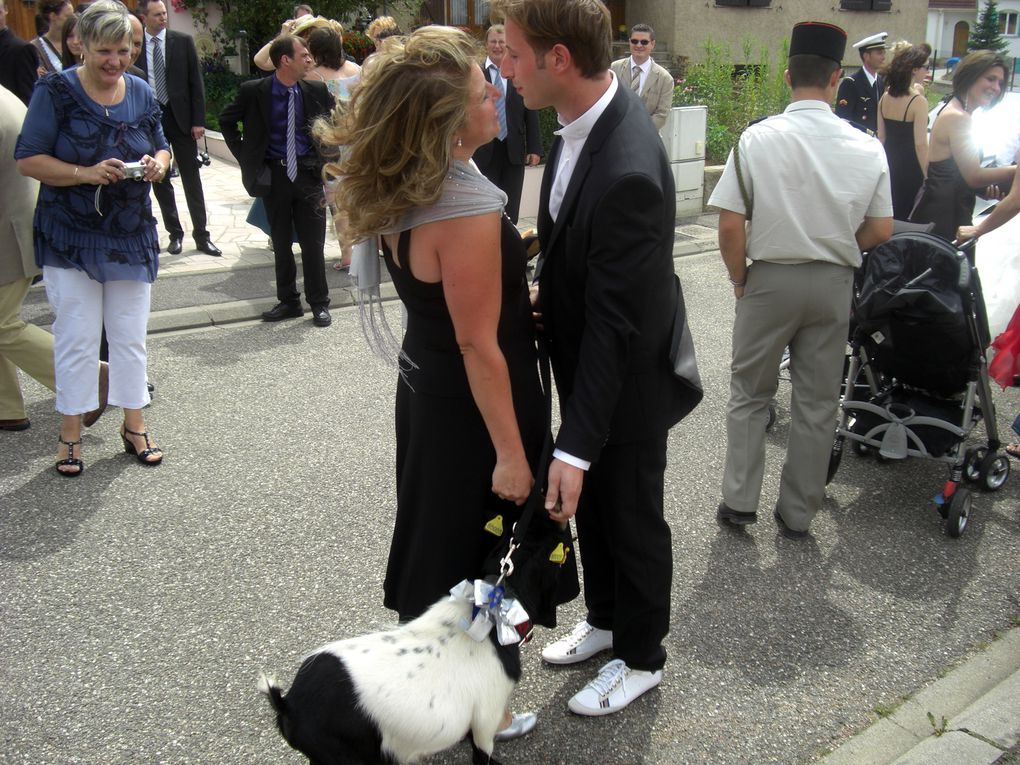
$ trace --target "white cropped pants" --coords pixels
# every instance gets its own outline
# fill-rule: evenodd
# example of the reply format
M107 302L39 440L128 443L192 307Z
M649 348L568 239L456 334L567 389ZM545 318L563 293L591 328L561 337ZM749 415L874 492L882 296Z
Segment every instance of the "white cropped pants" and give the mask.
M45 266L43 273L48 298L56 317L53 325L57 412L66 415L82 414L99 407L97 365L102 328L105 324L109 349L109 404L127 409L141 409L150 402L146 381L146 335L150 304L151 284L142 281L122 280L99 283L80 270Z

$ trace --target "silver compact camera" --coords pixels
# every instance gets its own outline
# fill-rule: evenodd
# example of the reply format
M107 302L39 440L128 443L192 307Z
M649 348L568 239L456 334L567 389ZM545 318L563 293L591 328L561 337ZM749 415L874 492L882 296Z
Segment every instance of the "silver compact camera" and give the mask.
M144 177L146 166L142 161L124 163L123 168L122 168L126 178L137 181L142 180Z

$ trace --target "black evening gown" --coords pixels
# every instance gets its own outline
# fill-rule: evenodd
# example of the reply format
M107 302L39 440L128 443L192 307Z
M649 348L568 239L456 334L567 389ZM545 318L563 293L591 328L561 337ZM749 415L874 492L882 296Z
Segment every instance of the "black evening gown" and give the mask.
M395 409L396 434L397 512L384 585L384 606L397 611L402 620L418 616L462 580L481 577L484 558L497 544L499 529L484 527L496 514L502 515L503 525L513 524L521 510L511 502L500 500L490 489L496 455L486 427L472 396L441 284L417 281L407 268L411 231L402 232L398 244L399 267L384 245L384 258L396 289L407 310L407 325L402 347L408 361L398 382ZM497 337L508 366L515 411L526 452L535 471L546 425L526 276L526 253L516 228L503 215L501 235L502 267L502 305Z
M904 111L904 120L884 119L885 129L885 150L889 166L894 217L896 220L907 221L924 178L916 153L914 135L914 123L905 119L913 98Z
M919 223L935 223L934 233L949 241L955 240L958 227L971 224L976 195L963 178L953 157L929 163L928 174L924 184L924 194L909 221Z

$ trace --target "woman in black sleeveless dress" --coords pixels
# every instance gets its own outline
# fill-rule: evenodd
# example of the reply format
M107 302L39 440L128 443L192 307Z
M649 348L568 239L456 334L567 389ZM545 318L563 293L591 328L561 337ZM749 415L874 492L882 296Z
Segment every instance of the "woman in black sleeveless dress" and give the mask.
M908 219L924 179L928 151L927 128L927 101L913 87L925 79L930 47L924 44L901 48L895 55L882 77L888 86L878 105L878 136L885 149L889 166L894 218L903 221Z
M990 51L976 51L967 55L957 67L953 79L953 95L936 118L931 132L929 146L929 164L922 197L910 218L911 222L935 224L934 233L950 241L956 240L958 227L971 225L976 191L1011 182L1016 166L985 168L980 165L980 151L971 138L972 121L971 114L976 108L993 106L1001 100L1007 68L1002 57Z
M385 262L407 311L404 341L390 352L399 360L396 406L397 513L384 586L384 604L405 620L416 617L463 580L482 577L484 561L531 492L546 425L537 367L534 330L525 271L526 257L519 234L502 212L507 198L469 162L475 150L499 134L495 87L487 83L477 62L478 44L465 33L447 27L425 27L376 53L349 105L334 127L319 132L327 144L344 147L340 161L326 170L341 178L334 200L348 217L347 235L354 241L381 234ZM535 726L534 714L508 715L497 741L524 734ZM368 311L374 320L371 340L379 343L381 316ZM357 262L351 270L360 281L370 269ZM371 295L369 285L359 282L359 291Z

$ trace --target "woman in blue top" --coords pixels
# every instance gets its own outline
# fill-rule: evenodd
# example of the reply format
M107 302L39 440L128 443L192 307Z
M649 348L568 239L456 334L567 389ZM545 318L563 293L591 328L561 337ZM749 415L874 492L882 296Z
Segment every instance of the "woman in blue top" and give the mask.
M84 48L82 66L42 77L36 86L15 152L20 172L42 182L34 220L35 259L42 268L48 297L56 317L53 326L57 409L62 415L57 470L62 476L79 476L85 468L81 456L81 414L97 408L99 395L95 361L98 355L101 329L105 322L110 347L109 403L125 410L121 433L125 450L147 466L161 463L162 453L146 430L142 409L150 402L146 382L146 333L151 285L157 273L159 245L149 200L150 182L163 179L171 157L160 124L160 109L147 82L125 73L130 56L132 28L126 7L114 0L98 0L82 14L77 27Z

